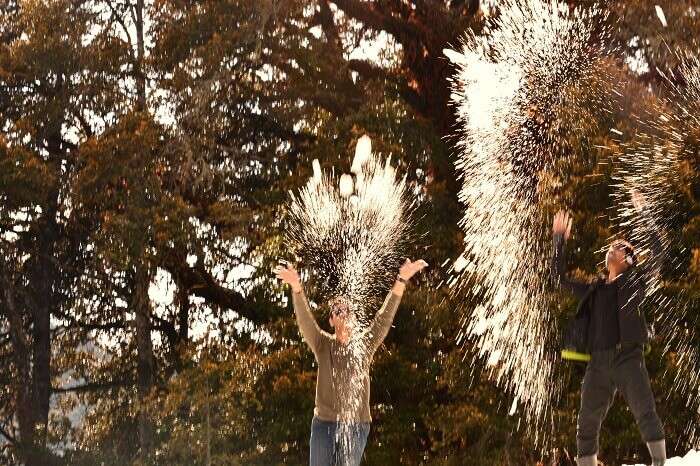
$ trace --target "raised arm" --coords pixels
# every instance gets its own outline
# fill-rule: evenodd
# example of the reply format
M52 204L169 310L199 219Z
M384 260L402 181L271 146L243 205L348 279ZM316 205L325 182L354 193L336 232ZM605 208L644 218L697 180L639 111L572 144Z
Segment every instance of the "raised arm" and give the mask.
M279 266L274 270L277 277L291 286L292 292L292 300L298 326L303 338L316 355L321 342L324 336L324 332L319 327L312 313L306 296L304 292L297 272L291 265Z
M389 331L403 294L406 284L414 274L426 267L427 263L422 260L418 260L412 263L408 258L400 268L396 281L386 297L383 304L371 323L367 333L368 337L368 347L373 353L378 348L386 337Z
M385 298L384 302L372 321L368 331L368 346L372 352L376 351L386 337L390 328L401 300L402 295L394 292L395 285Z
M663 262L665 259L665 254L660 234L661 230L651 212L649 211L646 199L643 194L636 190L632 190L631 195L633 205L641 218L637 224L642 235L648 239L648 246L650 250L649 257L644 263L643 267L647 273L647 277L650 278L659 273Z
M583 298L588 289L589 285L583 282L567 279L565 271L565 243L570 234L572 222L571 217L565 211L560 211L555 215L553 225L553 254L551 266L552 275L556 286L569 291L579 299Z
M293 304L298 326L303 337L313 352L317 354L318 349L323 336L323 332L318 325L310 309L307 298L302 287L297 291L292 290Z

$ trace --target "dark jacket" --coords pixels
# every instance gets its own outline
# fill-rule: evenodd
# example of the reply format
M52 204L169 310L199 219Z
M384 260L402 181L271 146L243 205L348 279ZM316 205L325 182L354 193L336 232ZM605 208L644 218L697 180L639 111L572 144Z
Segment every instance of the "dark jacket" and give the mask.
M631 266L617 278L618 288L618 318L621 343L647 343L649 336L646 319L640 307L645 297L648 285L647 281L650 275L656 270L662 259L662 248L658 237L652 234L650 243L651 255L641 266ZM571 292L579 299L576 314L567 331L564 342L565 346L588 352L590 351L590 318L594 301L593 297L598 287L605 280L597 279L589 284L568 279L565 274L565 242L562 234L554 235L554 251L552 263L552 273L556 285Z

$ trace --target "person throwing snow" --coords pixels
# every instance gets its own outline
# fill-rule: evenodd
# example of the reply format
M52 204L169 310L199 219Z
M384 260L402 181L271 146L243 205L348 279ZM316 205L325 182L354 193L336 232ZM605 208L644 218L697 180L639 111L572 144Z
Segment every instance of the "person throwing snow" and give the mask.
M601 425L612 403L617 390L621 392L632 412L652 457L653 466L663 466L666 459L665 437L662 424L656 411L655 401L644 359L644 346L648 340L648 329L640 304L644 299L647 287L646 276L638 266L634 248L630 243L622 239L615 240L609 247L606 257L606 275L590 284L570 280L565 275L564 246L571 233L572 220L568 213L561 211L554 216L553 227L554 247L553 274L558 286L574 294L580 300L572 329L579 334L574 336L582 342L590 357L582 384L580 407L577 425L577 466L597 466L598 442ZM663 258L661 245L652 228L648 228L651 239L651 253L644 265L657 266ZM645 199L638 191L632 193L632 204L640 215L644 215Z
M335 297L328 302L330 326L334 329L334 333L328 333L320 329L312 314L297 271L290 265L280 265L274 269L276 276L291 287L293 305L298 325L303 338L313 352L318 365L314 414L311 427L310 450L310 466L355 466L360 464L369 433L371 420L369 405L370 393L370 367L374 354L388 333L407 283L418 272L428 265L424 260L411 261L407 259L400 268L395 282L372 321L364 328L358 324L358 320L348 300L342 296Z

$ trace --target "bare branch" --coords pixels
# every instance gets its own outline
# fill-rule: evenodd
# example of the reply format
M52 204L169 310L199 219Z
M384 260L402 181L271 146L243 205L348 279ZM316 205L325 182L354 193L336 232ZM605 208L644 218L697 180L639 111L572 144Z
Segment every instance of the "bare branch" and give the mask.
M128 40L128 48L129 54L132 64L136 62L136 59L132 48L134 42L124 21L121 15L114 6L112 0L107 0L106 3L110 9L112 13L112 17L119 23Z
M125 378L106 382L93 382L67 387L51 387L51 393L57 393L82 392L89 391L106 389L118 387L123 387L132 385L134 381Z

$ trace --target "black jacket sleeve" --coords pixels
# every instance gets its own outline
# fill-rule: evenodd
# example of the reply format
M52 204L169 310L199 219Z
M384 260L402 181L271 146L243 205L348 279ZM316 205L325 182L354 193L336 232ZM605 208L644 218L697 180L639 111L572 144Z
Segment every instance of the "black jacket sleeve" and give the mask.
M571 280L566 277L565 270L565 243L563 234L555 234L553 239L554 247L551 269L555 284L558 287L569 291L576 296L576 298L581 299L585 296L589 286L587 283Z

